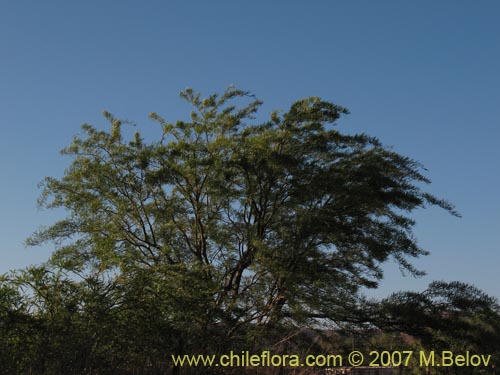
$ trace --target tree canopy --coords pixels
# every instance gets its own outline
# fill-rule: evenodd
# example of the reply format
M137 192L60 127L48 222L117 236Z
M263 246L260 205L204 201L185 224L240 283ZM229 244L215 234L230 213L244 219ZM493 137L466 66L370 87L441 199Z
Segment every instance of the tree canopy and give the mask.
M429 182L420 163L385 146L376 138L365 134L341 133L336 124L349 111L345 108L314 96L294 102L287 111L273 111L265 122L256 120L256 113L262 103L249 93L230 86L225 92L204 97L188 88L180 96L193 107L188 120L170 122L155 112L149 115L159 126L158 137L148 142L138 131L128 137L127 123L104 111L110 130L102 130L87 124L62 153L72 159L62 178L45 178L39 204L47 208L64 208L67 217L34 233L27 241L30 246L53 242L56 248L48 263L2 278L1 296L11 318L32 329L32 345L42 351L43 364L26 361L24 370L42 366L46 373L88 373L94 368L150 368L154 363L159 372L163 367L165 353L214 352L253 345L265 331L278 335L293 326L353 323L405 330L417 335L422 332L395 318L394 311L408 307L409 295L397 295L374 305L366 304L360 295L361 288L375 288L383 277L382 264L395 260L404 272L417 276L423 273L412 265L412 260L428 253L417 244L411 212L434 205L458 216L450 203L429 193L424 189ZM56 356L62 349L80 354L49 370L50 356ZM430 294L413 300L420 315L427 316L426 304L434 304ZM430 288L445 293L449 286L434 284ZM76 350L62 344L70 336ZM3 336L16 337L11 329Z
M364 134L345 135L336 129L337 119L349 112L345 108L314 97L296 101L287 112L273 112L267 122L255 124L252 118L262 103L243 91L230 87L221 95L214 94L204 99L189 88L180 94L193 108L189 120L171 123L154 113L149 116L161 125L161 137L147 144L138 131L130 141L123 138L122 121L104 112L111 125L109 133L83 124L84 135L75 138L63 153L72 157L72 163L61 179L46 178L40 203L49 208L62 207L69 212L68 217L37 233L28 241L31 245L50 240L60 244L51 261L70 271L89 274L110 270L114 278L130 274L137 278L145 271L167 285L173 305L187 306L201 326L222 323L229 335L240 324L278 322L286 318L297 321L319 315L333 319L362 286L374 288L382 277L381 264L392 258L411 274L421 274L411 265L411 259L427 253L418 246L412 232L414 222L407 214L418 208L435 204L455 214L451 205L422 190L422 183L428 183L420 164L383 146L379 140Z

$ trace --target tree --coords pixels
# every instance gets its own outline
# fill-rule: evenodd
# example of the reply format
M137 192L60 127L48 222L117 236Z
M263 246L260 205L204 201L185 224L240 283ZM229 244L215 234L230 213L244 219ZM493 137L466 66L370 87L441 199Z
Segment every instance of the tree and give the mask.
M179 352L202 347L212 350L230 339L241 339L259 327L272 327L282 324L300 325L318 319L338 321L348 320L361 287L376 287L382 277L381 264L392 259L413 276L422 274L411 265L411 259L428 253L417 245L412 230L414 222L409 215L414 209L435 205L457 215L450 204L422 190L422 185L428 183L420 164L383 146L378 139L364 134L344 134L335 129L337 120L348 113L347 109L315 97L295 101L287 112L273 112L268 121L255 124L254 116L262 102L243 91L229 87L222 95L214 94L204 99L189 88L180 94L193 108L189 120L169 123L156 113L150 115L162 128L157 140L148 143L137 131L130 140L126 140L123 122L104 111L111 127L109 132L83 124L84 135L75 137L71 145L61 152L73 159L62 179L46 178L39 205L50 208L65 208L69 214L66 218L34 234L27 242L32 245L54 240L57 247L50 264L84 279L107 271L109 281L122 286L122 302L128 294L159 302L157 319L176 332L176 347Z
M386 332L404 332L410 335L419 342L420 349L434 350L438 353L443 350L450 351L456 354L461 354L469 351L474 354L491 355L489 365L474 369L466 367L457 367L434 369L439 374L449 373L458 374L484 373L487 367L494 374L493 368L498 368L500 357L500 348L498 344L500 337L500 306L497 300L471 285L461 282L444 282L440 281L431 283L424 292L398 292L378 302L363 306L360 310L359 317L364 316L364 321L375 325Z

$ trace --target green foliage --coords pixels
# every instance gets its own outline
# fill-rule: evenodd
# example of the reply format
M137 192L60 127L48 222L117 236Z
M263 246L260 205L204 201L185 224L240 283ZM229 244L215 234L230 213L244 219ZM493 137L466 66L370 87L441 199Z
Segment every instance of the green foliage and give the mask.
M384 147L378 139L364 134L341 134L334 125L348 110L315 97L295 101L287 112L273 112L267 122L256 123L254 116L262 103L246 92L230 87L223 93L204 98L189 88L180 94L193 108L188 121L169 122L154 112L150 116L162 129L156 140L148 142L137 131L128 141L123 122L104 111L111 128L105 132L85 123L82 134L61 152L73 160L61 179L45 178L39 204L44 207L66 209L68 217L35 233L27 242L30 246L52 241L57 248L47 265L20 273L5 288L5 297L11 305L24 293L22 317L36 321L33 347L43 350L44 363L58 363L59 368L46 368L44 373L87 373L97 367L103 374L121 368L141 369L142 373L163 370L167 353L217 353L239 346L270 345L269 338L304 325L353 322L360 319L357 311L360 287L376 287L383 275L380 265L392 259L413 276L423 273L412 266L412 259L428 253L416 243L412 230L415 223L409 216L413 210L435 204L456 215L452 206L421 189L428 182L419 163ZM66 362L53 358L64 348ZM72 357L77 347L81 349L77 358Z
M169 123L156 114L149 115L163 127L161 139L147 144L138 133L127 143L121 131L121 122L105 111L111 126L109 133L84 124L84 137L77 137L63 152L74 160L62 179L46 178L40 204L49 207L63 207L71 213L67 218L34 235L29 242L34 245L51 239L60 245L52 262L81 270L112 270L118 275L140 268L159 270L164 282L177 287L181 299L193 300L207 320L199 326L223 321L229 335L239 324L278 322L285 317L302 320L318 312L335 319L335 310L362 286L375 287L382 276L380 264L393 257L409 273L418 274L408 259L427 253L416 244L411 231L414 222L403 214L432 203L453 212L450 205L422 191L418 183L429 181L421 174L419 164L382 146L378 140L363 134L345 136L332 127L346 109L315 97L297 101L284 114L273 113L269 122L255 125L248 122L260 104L257 99L239 107L232 104L251 97L245 92L230 87L223 95L212 95L204 99L189 88L180 95L193 106L190 122ZM185 278L190 279L188 287L175 285Z

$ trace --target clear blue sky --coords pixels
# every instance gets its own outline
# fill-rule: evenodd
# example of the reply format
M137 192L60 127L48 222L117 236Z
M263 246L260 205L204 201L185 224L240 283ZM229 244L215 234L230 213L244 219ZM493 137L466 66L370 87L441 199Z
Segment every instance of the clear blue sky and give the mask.
M223 90L229 83L253 92L265 102L263 112L276 108L286 109L293 99L315 95L349 108L352 114L340 122L340 129L349 132L368 132L402 153L421 161L429 170L430 191L453 202L464 218L457 219L436 208L417 212L417 237L432 254L414 263L429 273L422 279L403 278L394 264L388 264L379 295L402 289L422 290L432 279L467 281L500 298L500 146L500 22L500 3L496 1L202 1L149 1L4 1L0 6L0 208L0 272L45 260L50 253L50 247L24 249L23 240L39 226L51 224L62 212L37 211L38 184L45 175L60 176L69 161L58 154L84 122L107 126L100 114L103 109L137 123L141 130L154 126L146 115L154 110L171 120L184 116L186 108L177 95L187 85L207 93Z

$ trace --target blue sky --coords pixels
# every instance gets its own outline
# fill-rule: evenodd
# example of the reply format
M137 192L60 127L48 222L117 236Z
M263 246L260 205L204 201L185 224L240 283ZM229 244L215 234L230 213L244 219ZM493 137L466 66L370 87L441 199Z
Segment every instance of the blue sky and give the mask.
M139 129L149 133L154 125L146 116L154 110L172 121L185 116L187 108L177 95L187 85L205 93L223 90L229 83L251 91L264 101L262 115L273 109L285 109L295 99L315 95L349 108L352 114L340 121L339 128L347 132L364 132L376 136L395 150L423 162L433 183L428 190L453 202L464 218L457 219L436 208L415 212L417 238L432 254L414 263L429 274L420 280L402 276L395 264L386 265L386 276L377 297L395 290L422 290L431 280L460 280L469 282L500 298L500 148L498 144L500 137L500 40L500 3L493 1L263 1L152 1L27 1L3 2L0 6L0 185L0 273L46 260L51 247L25 249L22 241L39 226L51 224L62 212L39 211L35 203L40 192L37 186L44 176L61 176L69 161L58 154L85 122L101 127L107 126L100 113L104 108L119 117L136 122Z

